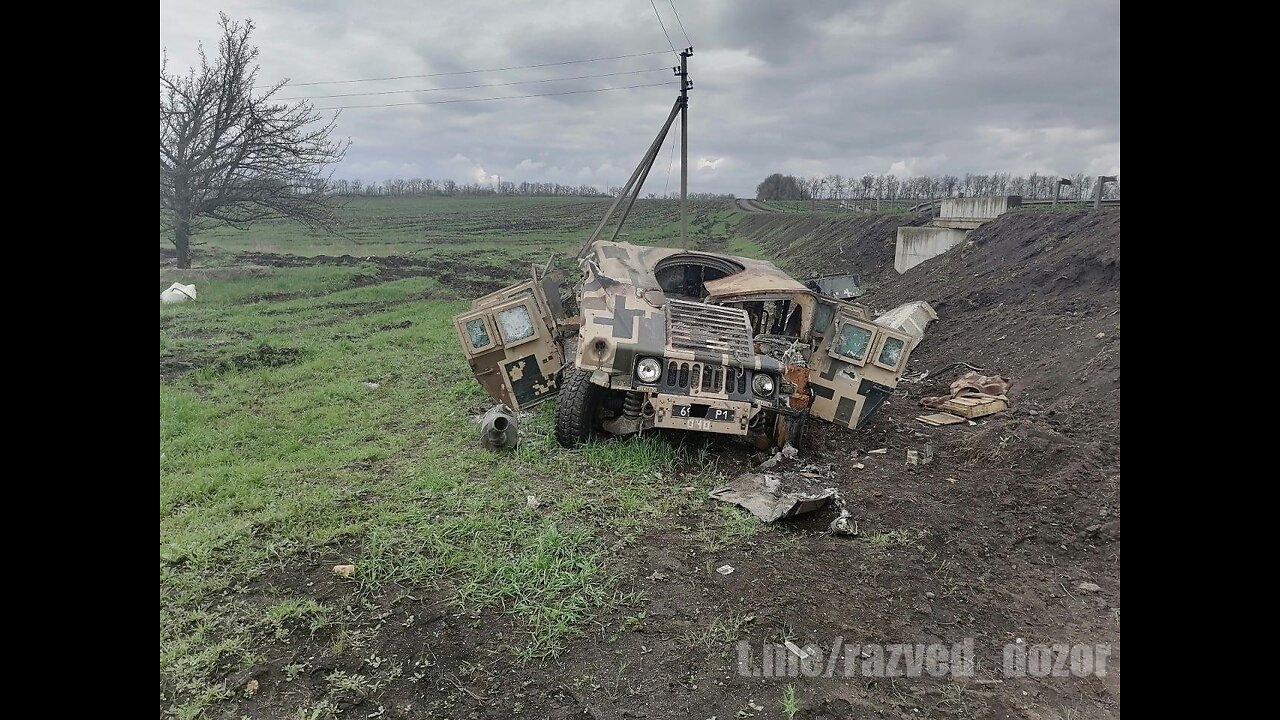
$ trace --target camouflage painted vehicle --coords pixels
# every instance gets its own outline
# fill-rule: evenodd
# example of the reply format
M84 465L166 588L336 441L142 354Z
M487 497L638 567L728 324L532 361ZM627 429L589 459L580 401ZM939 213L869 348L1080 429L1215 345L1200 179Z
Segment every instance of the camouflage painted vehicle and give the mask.
M556 437L561 444L572 447L598 435L627 435L656 427L744 436L761 448L797 444L810 416L852 429L862 425L894 390L922 327L876 323L862 305L817 293L767 261L710 253L596 240L579 259L582 280L562 298L559 271L533 269L530 279L479 299L455 319L458 336L478 381L494 399L518 410L557 396Z

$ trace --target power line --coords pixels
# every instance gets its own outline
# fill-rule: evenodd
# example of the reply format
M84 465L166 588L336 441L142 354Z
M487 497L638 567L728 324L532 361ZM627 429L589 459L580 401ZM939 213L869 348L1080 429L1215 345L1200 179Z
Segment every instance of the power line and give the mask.
M299 100L310 100L366 96L374 96L407 93L422 93L446 90L471 89L493 87L504 87L529 84L535 84L586 79L669 71L669 67L650 69L599 74L585 75L570 77L530 80L491 84L481 84L424 89L417 89L339 94L303 97L272 98L281 102Z
M663 32L667 39L673 53L678 53L675 48L673 43L667 31L660 15L653 0L650 0L652 6L659 22Z
M301 83L285 83L286 87L298 87L331 84L343 84L436 77L458 75L560 66L658 55L664 55L668 51L653 51L648 52L628 54L615 56L516 66L471 70L456 71L411 75L332 81L321 81ZM259 87L273 87L268 85Z
M682 33L686 41L686 47L692 47L692 43L683 25L682 21L674 4L674 0L669 0L672 9L679 24Z
M670 83L664 82L605 88L547 93L532 94L519 96L507 96L483 98L458 99L423 102L410 102L370 105L342 106L315 108L322 111L350 109L396 107L416 105L430 105L507 100L569 95L641 88L665 86L669 87Z

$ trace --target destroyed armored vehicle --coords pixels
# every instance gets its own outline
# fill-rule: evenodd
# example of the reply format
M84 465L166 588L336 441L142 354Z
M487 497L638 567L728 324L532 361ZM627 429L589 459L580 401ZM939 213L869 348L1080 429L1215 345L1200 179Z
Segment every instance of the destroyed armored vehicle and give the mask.
M761 448L797 444L809 416L854 429L864 423L893 390L932 311L896 311L883 316L890 324L874 321L863 306L815 292L767 261L703 252L598 241L579 260L582 276L572 293L561 294L562 272L535 268L530 279L481 298L455 319L458 336L478 381L495 400L519 410L559 395L555 431L558 442L571 447L598 435L626 435L657 427L745 436Z
M681 54L681 94L646 154L576 257L582 277L571 292L561 293L562 274L549 262L525 281L475 300L469 310L454 318L457 334L476 377L491 397L515 410L558 396L555 431L558 442L572 447L601 434L627 435L653 428L681 429L748 437L760 448L796 445L810 416L852 429L862 425L891 393L905 369L910 351L935 313L926 303L907 304L873 321L865 308L846 299L862 293L853 277L821 278L808 287L766 261L688 250L686 199L687 147L682 143L681 250L615 242L677 115L687 122L688 50ZM608 242L600 236L618 209L623 211Z

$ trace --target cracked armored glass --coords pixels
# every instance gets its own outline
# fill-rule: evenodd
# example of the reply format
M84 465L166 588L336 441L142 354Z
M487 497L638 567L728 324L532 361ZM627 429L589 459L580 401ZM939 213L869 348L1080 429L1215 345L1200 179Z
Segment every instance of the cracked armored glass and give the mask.
M508 342L518 341L533 336L535 331L528 308L524 305L518 305L499 312L496 316L503 338Z
M904 346L904 341L898 338L887 337L878 358L878 363L890 367L896 367L901 356Z
M491 344L491 339L487 331L483 318L476 318L466 322L466 328L472 348L478 349L486 347Z
M836 342L835 352L841 356L862 360L865 356L873 334L871 330L852 324L845 324L841 329Z

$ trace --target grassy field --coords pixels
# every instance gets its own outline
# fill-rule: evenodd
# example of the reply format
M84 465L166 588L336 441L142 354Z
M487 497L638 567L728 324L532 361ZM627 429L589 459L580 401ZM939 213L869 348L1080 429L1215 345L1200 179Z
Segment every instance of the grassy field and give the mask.
M606 198L360 197L345 199L338 213L342 223L335 234L317 232L295 224L279 222L261 224L246 232L228 227L213 228L197 236L198 254L217 263L239 252L286 252L302 256L329 255L430 257L440 255L499 253L509 257L545 257L550 253L575 252L604 214L611 200ZM640 199L633 209L618 239L639 244L672 243L679 238L679 207L677 201ZM728 238L728 226L738 216L731 201L694 201L690 203L691 235L701 241ZM161 236L161 249L171 247L168 237Z
M857 432L811 422L800 458L778 471L790 488L834 488L861 530L856 539L829 534L836 506L772 525L707 497L707 490L756 465L747 443L695 434L658 433L566 451L553 442L550 404L522 418L520 447L500 455L481 450L475 420L490 406L456 344L451 319L471 298L517 279L555 252L564 268L603 210L604 200L358 199L342 210L348 228L342 236L315 235L281 224L203 234L193 270L178 270L162 238L159 284L195 281L200 300L160 309L160 716L166 718L289 718L297 720L555 717L832 718L1117 717L1119 712L1119 445L1071 434L1031 396L1015 394L1016 408L968 426L929 429L916 422L921 398L946 391L948 376L899 386L891 402ZM1115 389L1118 393L1118 217L1076 213L1075 226L1114 219L1116 306L1102 299L1088 331L1048 322L1035 303L1005 307L1007 295L971 298L972 270L913 277L928 297L953 298L911 360L913 372L969 359L975 332L1003 355L997 369L1029 383L1036 365L1009 354L997 333L1075 352L1079 338L1115 343ZM734 203L696 204L690 228L694 247L757 256L768 246L797 274L877 262L904 214L836 222L831 215L743 214ZM845 641L954 643L964 637L978 641L980 677L853 677L757 676L742 672L742 640L758 654L785 641L833 654ZM1001 643L1114 643L1115 674L1081 678L1002 677ZM642 201L624 236L630 241L675 244L677 203ZM937 449L928 468L904 465L904 453L926 442ZM1042 224L1014 216L998 240L1029 224L1025 245L1045 237ZM1085 389L1058 408L1095 407L1108 396ZM1012 277L1011 260L994 252L980 261ZM857 250L841 260L831 254L846 245ZM1086 232L1072 243L1104 241Z
M652 437L563 451L550 436L551 407L539 408L524 420L519 450L500 456L480 449L474 417L490 406L456 345L450 318L466 305L456 289L427 276L381 281L379 263L282 267L243 276L232 260L237 251L341 254L452 252L466 238L465 254L562 252L576 242L599 203L583 201L517 203L496 213L485 201L371 201L347 209L354 229L343 238L317 238L283 226L209 233L201 262L229 266L199 275L197 303L160 307L160 640L162 713L185 718L228 715L220 701L245 692L225 678L287 654L290 679L318 672L333 692L367 693L413 669L389 664L373 674L311 668L305 658L318 654L341 658L366 654L379 607L426 596L465 611L488 610L509 616L516 637L508 641L512 655L524 661L554 655L602 609L634 605L641 598L614 579L609 559L657 518L701 495L717 480L717 470L703 447ZM697 530L707 546L748 536L758 529L733 513L716 513ZM644 208L632 239L655 239L671 232L670 208ZM334 709L305 695L296 700L299 717L328 717ZM697 227L711 238L734 218L707 210ZM536 215L548 206L565 213L554 229ZM348 562L358 568L350 579L334 579L329 568ZM187 275L164 264L160 286ZM344 592L317 598L316 586L334 583ZM498 230L523 222L511 237Z

